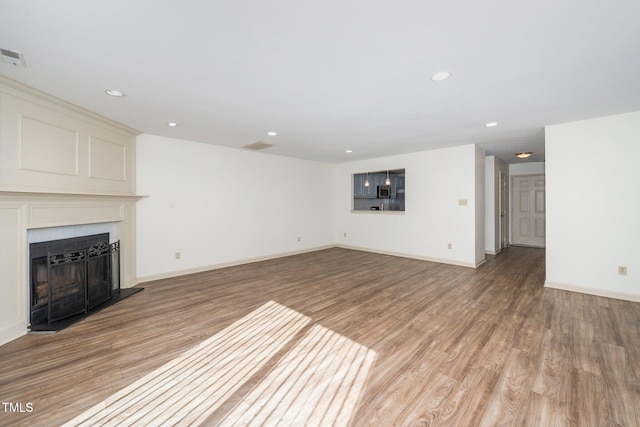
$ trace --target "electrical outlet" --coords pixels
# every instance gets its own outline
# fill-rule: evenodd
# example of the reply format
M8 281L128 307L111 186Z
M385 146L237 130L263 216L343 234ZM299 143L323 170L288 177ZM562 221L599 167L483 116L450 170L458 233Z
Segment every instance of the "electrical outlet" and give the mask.
M626 276L627 274L627 267L625 266L618 266L618 274L621 275Z
M344 238L348 237L347 236L347 232L344 232Z
M448 249L452 249L452 244L450 243L448 243Z
M301 241L301 237L299 235L297 238L298 243L299 242Z
M181 257L181 252L176 252L175 255L175 259L180 259Z

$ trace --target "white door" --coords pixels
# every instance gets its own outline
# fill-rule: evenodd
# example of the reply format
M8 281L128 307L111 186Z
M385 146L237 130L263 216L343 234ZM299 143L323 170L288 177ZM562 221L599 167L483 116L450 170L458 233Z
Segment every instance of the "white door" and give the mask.
M535 175L531 176L513 176L512 189L512 244L517 245L540 247L545 247L545 179L544 175Z

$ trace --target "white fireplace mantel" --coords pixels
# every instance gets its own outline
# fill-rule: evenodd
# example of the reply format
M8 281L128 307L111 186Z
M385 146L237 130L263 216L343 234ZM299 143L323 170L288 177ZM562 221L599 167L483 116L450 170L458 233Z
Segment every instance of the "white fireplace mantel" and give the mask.
M0 345L27 333L29 306L27 230L63 226L106 223L116 224L116 232L121 244L121 287L130 287L136 283L135 240L135 206L140 197L136 194L135 177L135 140L139 132L0 75Z
M126 288L136 284L135 237L135 204L143 196L39 193L0 191L0 233L2 241L0 245L0 291L2 295L0 299L0 345L27 333L28 328L29 284L27 230L31 229L86 224L92 224L112 222L116 225L117 234L121 244L121 287Z

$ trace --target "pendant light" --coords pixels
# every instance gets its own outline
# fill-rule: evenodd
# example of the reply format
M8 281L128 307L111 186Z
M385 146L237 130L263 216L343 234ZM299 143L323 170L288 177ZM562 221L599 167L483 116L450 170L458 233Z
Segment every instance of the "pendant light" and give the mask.
M387 176L385 181L385 185L391 185L391 182L389 176L389 170L387 170Z
M364 185L365 187L369 187L370 185L370 183L368 179L368 173L367 171L365 178Z

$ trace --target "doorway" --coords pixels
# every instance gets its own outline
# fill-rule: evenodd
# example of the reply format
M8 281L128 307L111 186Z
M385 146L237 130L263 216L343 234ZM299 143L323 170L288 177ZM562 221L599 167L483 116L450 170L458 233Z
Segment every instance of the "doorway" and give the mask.
M524 175L522 176L514 176L512 182L512 232L511 241L513 245L517 245L537 247L545 247L546 234L545 213L545 175Z
M508 183L507 176L504 172L500 172L499 177L499 228L498 226L499 234L499 251L507 247L509 239L508 232L508 216L507 183Z

